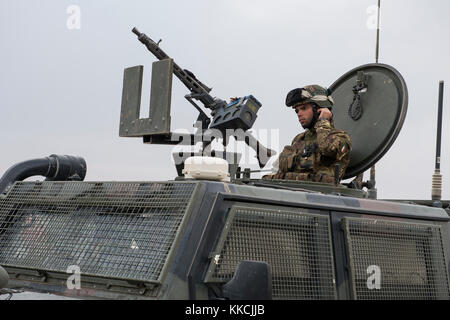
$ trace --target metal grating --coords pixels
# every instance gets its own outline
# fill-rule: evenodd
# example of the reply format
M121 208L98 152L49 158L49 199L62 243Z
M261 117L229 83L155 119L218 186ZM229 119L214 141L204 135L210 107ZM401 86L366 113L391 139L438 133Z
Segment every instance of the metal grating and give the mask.
M346 235L347 250L353 287L354 299L449 299L449 282L440 226L428 224L402 222L376 219L344 218L343 223ZM375 273L372 269L367 269L371 266L376 266L379 272ZM378 283L378 287L374 286Z
M81 274L147 282L159 282L183 220L188 210L195 188L195 183L61 182L17 182L4 200L0 198L0 265L46 271L65 272L69 266L74 265L80 267Z
M336 295L333 256L330 239L329 216L308 214L298 210L294 212L272 208L240 207L235 205L231 210L227 223L216 250L217 254L211 262L206 282L227 282L232 278L235 270L240 261L245 260L265 261L271 265L272 273L273 299L335 299Z

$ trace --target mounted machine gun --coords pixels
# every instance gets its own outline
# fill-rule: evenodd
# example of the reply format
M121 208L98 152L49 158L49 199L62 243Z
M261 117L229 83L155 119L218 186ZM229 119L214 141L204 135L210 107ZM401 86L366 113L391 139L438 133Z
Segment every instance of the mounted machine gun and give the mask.
M150 117L145 119L139 119L139 115L143 67L138 66L125 69L124 76L120 130L120 137L132 137L143 136L144 143L155 144L172 144L195 145L197 141L202 141L203 153L208 147L214 138L223 138L224 150L231 136L238 141L243 141L255 151L260 168L264 167L268 161L276 152L263 146L260 142L247 131L255 122L261 103L251 95L239 98L235 98L229 103L221 99L212 97L209 93L211 89L198 80L193 73L178 66L151 38L133 28L133 32L138 38L159 61L153 64L152 77L152 84L150 102ZM191 92L184 97L200 112L196 122L200 124L195 134L177 134L170 132L170 109L172 77L174 73ZM206 108L211 110L211 117L206 114L194 100L198 101ZM177 165L177 169L180 174L180 169Z

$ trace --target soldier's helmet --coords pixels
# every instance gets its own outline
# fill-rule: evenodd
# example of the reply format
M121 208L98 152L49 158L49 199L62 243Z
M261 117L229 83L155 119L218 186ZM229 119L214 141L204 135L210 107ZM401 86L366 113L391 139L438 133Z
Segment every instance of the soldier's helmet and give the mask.
M297 88L292 90L287 94L286 101L286 106L294 108L299 104L310 103L314 103L320 108L328 108L331 110L334 103L333 99L329 90L321 86L317 85L309 85L302 88Z

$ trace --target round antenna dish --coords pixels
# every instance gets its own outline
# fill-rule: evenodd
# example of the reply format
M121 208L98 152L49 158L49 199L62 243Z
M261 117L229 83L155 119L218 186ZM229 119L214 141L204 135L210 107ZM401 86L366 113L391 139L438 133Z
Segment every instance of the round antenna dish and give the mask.
M391 66L384 64L366 64L347 72L329 87L334 100L333 111L334 124L337 129L344 130L349 134L352 145L349 164L343 178L347 179L364 172L378 161L390 148L400 132L407 112L408 96L406 84L400 73Z

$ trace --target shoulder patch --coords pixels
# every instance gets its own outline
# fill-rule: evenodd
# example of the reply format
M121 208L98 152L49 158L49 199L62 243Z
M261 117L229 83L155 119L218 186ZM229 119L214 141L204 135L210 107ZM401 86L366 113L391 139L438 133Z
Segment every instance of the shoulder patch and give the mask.
M340 153L343 153L347 152L348 148L347 147L347 143L342 143L340 147Z

